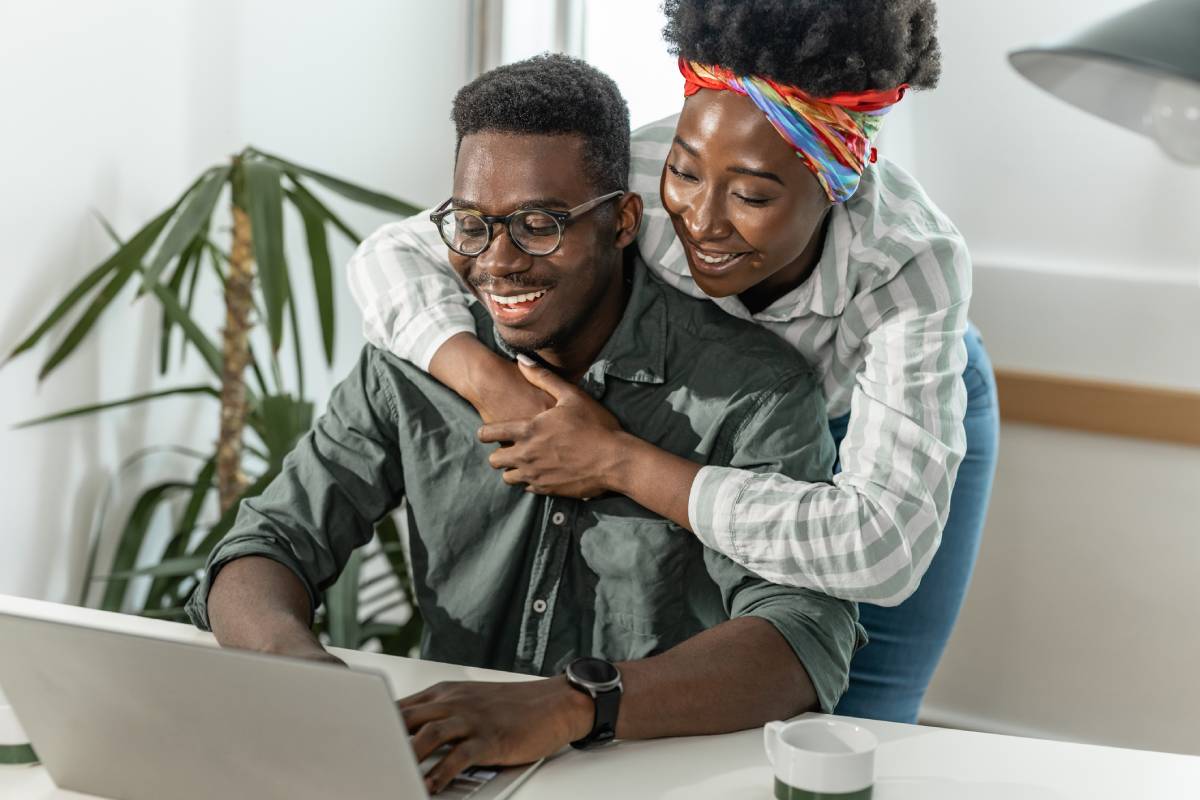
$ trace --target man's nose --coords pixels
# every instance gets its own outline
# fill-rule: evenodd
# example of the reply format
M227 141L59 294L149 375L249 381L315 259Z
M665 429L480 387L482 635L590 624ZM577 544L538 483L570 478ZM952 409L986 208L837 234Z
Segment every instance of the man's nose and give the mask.
M493 229L493 238L487 249L476 258L476 268L495 279L506 277L529 270L533 264L533 257L516 246L509 235L507 228L499 223Z
M694 194L683 216L685 226L692 239L698 242L723 239L731 234L732 227L728 220L724 206L716 192L702 189Z

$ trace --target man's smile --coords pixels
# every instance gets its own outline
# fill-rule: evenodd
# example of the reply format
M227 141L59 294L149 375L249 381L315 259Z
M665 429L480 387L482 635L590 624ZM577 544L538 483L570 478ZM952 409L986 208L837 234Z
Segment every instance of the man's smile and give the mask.
M509 325L525 322L542 306L543 299L550 290L549 287L521 293L502 293L478 289L478 293L485 301L494 319L498 322Z

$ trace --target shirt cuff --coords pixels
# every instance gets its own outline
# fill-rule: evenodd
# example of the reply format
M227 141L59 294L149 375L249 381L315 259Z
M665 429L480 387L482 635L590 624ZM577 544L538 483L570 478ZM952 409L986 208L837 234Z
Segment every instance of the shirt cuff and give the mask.
M729 556L739 563L746 564L745 558L736 549L733 534L735 505L754 476L754 472L725 467L704 466L698 473L693 482L689 496L688 509L689 522L693 532L705 546Z
M243 543L229 546L206 569L202 580L193 591L185 607L187 615L194 626L204 631L211 631L207 605L209 593L220 570L231 561L248 556L259 556L271 559L291 570L300 581L309 597L310 605L309 627L313 625L316 610L320 603L320 597L314 593L299 564L276 548L264 543Z
M824 620L825 630L812 623L798 625L793 615L782 609L768 607L750 612L744 616L756 616L770 622L786 641L807 674L815 692L821 713L832 714L849 684L850 663L853 656L867 641L866 633L857 619L857 612L846 612L844 620L853 630L830 630L833 619Z
M410 361L421 370L428 373L431 360L439 348L451 337L463 332L476 335L475 319L468 307L460 302L445 302L426 307L418 313L401 329L393 336L388 349L398 356Z

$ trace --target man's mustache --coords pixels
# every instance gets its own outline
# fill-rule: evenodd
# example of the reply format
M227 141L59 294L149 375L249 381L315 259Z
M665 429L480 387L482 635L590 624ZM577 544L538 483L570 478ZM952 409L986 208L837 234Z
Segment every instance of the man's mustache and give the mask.
M508 277L501 279L497 279L481 276L471 275L466 278L467 283L474 288L486 292L496 292L511 289L538 290L552 288L552 283L534 278L515 277Z

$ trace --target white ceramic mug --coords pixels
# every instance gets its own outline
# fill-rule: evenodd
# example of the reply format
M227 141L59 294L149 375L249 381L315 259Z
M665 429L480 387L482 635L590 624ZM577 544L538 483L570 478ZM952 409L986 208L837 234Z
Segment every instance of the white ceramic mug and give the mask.
M764 746L775 775L775 797L780 800L870 800L874 781L874 754L879 742L873 733L855 724L834 719L805 719L789 723L777 721L764 725Z
M0 765L9 764L21 764L33 762L36 757L28 743L28 739L21 727L13 710L4 696L0 691Z

